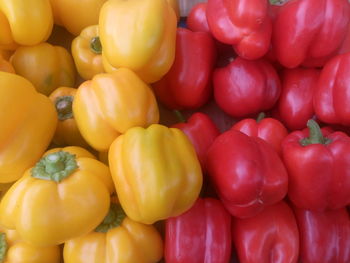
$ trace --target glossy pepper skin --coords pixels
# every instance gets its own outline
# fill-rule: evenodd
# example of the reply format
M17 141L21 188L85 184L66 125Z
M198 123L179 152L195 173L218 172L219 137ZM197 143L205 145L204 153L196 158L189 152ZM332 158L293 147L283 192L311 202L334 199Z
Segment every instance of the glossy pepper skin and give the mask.
M42 43L34 46L22 47L17 48L10 60L17 74L26 78L31 81L37 90L41 93L48 95L57 87L62 86L73 87L75 83L75 73L76 75L73 59L67 50L60 46L54 46L48 43Z
M219 136L220 132L216 125L209 116L205 114L200 112L196 112L190 117L186 123L182 122L172 125L173 128L177 128L182 130L187 136L191 142L195 149L196 153L201 165L202 170L205 171L205 167L206 155L209 148L217 136Z
M189 209L195 202L199 194L202 184L202 174L199 162L194 149L186 135L181 130L174 128L168 128L162 125L154 124L146 129L139 127L135 127L130 129L124 134L120 136L114 141L109 150L109 165L118 195L120 203L128 217L134 221L149 224L171 217L179 215Z
M99 151L107 151L110 145L120 134L125 132L130 128L136 126L146 127L153 123L157 123L159 119L159 113L157 103L153 93L149 86L142 81L135 73L125 68L121 68L113 73L104 73L95 75L93 79L86 81L80 85L73 101L73 112L76 122L81 133L90 146Z
M37 92L29 81L17 75L5 72L0 72L0 118L2 125L2 130L0 134L0 143L1 147L0 154L0 183L7 183L12 182L20 178L23 174L25 170L33 165L39 160L49 144L54 134L57 123L57 119L54 106L50 100L45 96Z
M80 146L84 148L88 147L87 142L83 138L77 126L75 119L73 115L72 106L77 89L68 87L59 87L52 92L49 97L55 106L58 118L58 122L53 140L56 145L63 146L68 146L66 145L75 146Z
M345 263L350 262L350 218L345 208L320 212L295 208L294 211L297 221L300 233L300 258L302 263Z
M101 224L93 231L86 235L67 241L64 246L64 262L67 263L153 263L159 262L163 254L163 242L161 237L154 226L138 223L128 218L125 214L120 205L116 204L111 204L109 212Z
M272 30L272 25L270 17L268 15L268 1L264 0L255 0L251 1L239 0L233 0L229 1L225 0L208 0L206 15L209 27L214 37L221 42L232 45L239 56L246 59L253 60L260 58L266 54L270 46Z
M326 123L333 124L340 124L346 126L350 126L350 96L348 93L350 81L350 77L348 73L350 69L350 53L346 53L341 55L336 56L329 61L327 63L322 70L315 92L313 102L315 111L317 118Z
M99 25L100 37L103 48L103 55L108 64L115 68L125 67L135 71L146 83L152 83L157 81L168 72L174 61L175 56L176 18L175 12L167 0L147 0L143 1L133 0L112 0L105 3L100 12ZM108 68L105 67L108 73Z
M283 139L288 135L288 131L282 123L276 119L272 118L265 118L265 114L261 113L256 120L250 118L244 119L236 123L232 127L232 129L240 131L249 136L253 136L258 137L264 140L270 144L274 148L277 153L281 155L282 151L281 146Z
M233 228L232 232L233 240L239 258L239 262L252 263L268 263L272 262L289 263L294 263L298 262L299 248L299 234L296 220L292 210L287 204L282 201L278 203L265 208L265 209L253 217L244 219L234 218L233 221Z
M348 32L350 24L350 3L346 0L297 0L295 1L287 1L280 7L274 22L273 35L273 47L277 60L285 67L290 68L294 68L300 65L313 66L323 66L326 61L332 56L336 54L341 46Z
M0 223L7 228L16 229L24 241L33 245L42 246L58 245L68 240L88 233L98 226L108 212L110 201L110 195L114 190L112 179L108 167L95 159L93 155L83 148L71 146L73 147L50 149L32 169L28 169L20 179L7 191L0 204Z
M256 215L266 207L276 203L284 198L287 193L288 179L286 170L280 158L274 149L265 141L257 137L251 137L241 132L232 129L223 133L217 137L209 149L207 155L207 168L211 179L221 200L229 212L234 216L240 218L247 218Z
M152 86L158 99L167 107L171 109L196 109L202 106L208 101L211 94L211 78L216 58L216 52L214 40L209 33L203 32L193 32L184 28L178 28L176 38L176 53L175 60L168 73L159 81L153 84Z
M80 35L75 38L72 42L71 49L75 65L79 74L82 78L86 80L91 79L97 74L105 72L103 65L102 58L102 47L99 38L99 32L98 25L93 25L85 28L81 31Z
M307 122L309 128L302 131L296 131L288 135L283 142L282 146L284 163L288 171L289 179L289 188L288 195L293 204L299 208L322 211L326 209L335 209L344 207L350 203L350 178L348 174L350 163L348 158L350 149L350 139L344 132L332 132L328 129L320 129L315 121L311 120Z
M220 108L227 113L234 117L244 117L258 113L272 108L279 98L281 88L281 84L278 76L271 64L264 60L250 61L241 58L237 58L225 67L215 69L213 76L214 92L215 100Z
M191 30L195 32L199 32L197 31L211 33L207 20L206 13L207 2L199 2L192 7L189 14L188 15L186 21L187 27Z
M2 71L15 74L15 71L13 67L10 62L9 62L0 56L0 71Z
M0 247L2 248L0 252L0 261L4 263L23 263L21 262L30 263L48 263L46 262L55 263L60 263L61 261L60 249L59 246L55 246L37 247L24 242L16 230L4 229L0 229Z
M277 108L279 119L291 130L296 130L306 128L307 121L315 116L313 102L314 94L320 74L320 71L316 69L311 69L297 68L295 69L285 69L282 74L282 89Z
M10 1L6 0L0 0L0 46L13 47L17 45L35 45L40 43L46 41L51 33L53 25L53 20L51 8L49 0L36 0L28 1L14 0Z
M166 220L165 235L165 259L167 263L181 263L185 262L200 263L225 263L229 262L231 254L231 217L219 200L211 198L199 198L193 206L187 211L179 216L170 218Z

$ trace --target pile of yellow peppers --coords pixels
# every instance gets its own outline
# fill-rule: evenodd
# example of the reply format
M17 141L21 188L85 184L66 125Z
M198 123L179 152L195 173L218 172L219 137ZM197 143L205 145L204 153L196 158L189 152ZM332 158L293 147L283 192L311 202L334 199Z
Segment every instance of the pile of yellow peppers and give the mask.
M149 84L158 80L168 72L174 60L176 27L179 14L177 0L87 0L83 1L61 0L0 0L0 118L2 125L0 133L0 263L54 263L58 262L77 263L146 263L159 262L163 256L163 238L153 223L185 212L193 205L202 187L202 172L194 149L189 140L181 130L159 124L159 107ZM55 32L63 27L72 37L62 39ZM69 50L56 42L70 44Z

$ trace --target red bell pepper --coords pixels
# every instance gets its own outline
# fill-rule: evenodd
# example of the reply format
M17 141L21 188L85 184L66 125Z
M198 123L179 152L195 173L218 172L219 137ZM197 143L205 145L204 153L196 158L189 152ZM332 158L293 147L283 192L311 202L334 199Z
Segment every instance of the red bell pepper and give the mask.
M281 87L280 80L275 70L270 63L264 60L250 61L238 57L225 67L215 69L213 75L214 93L215 99L219 107L224 111L234 117L244 117L262 112L272 108L277 101L280 95Z
M295 217L291 208L285 202L280 202L266 208L254 217L243 219L233 219L233 240L240 262L259 263L273 263L277 262L282 263L297 263L299 252L299 233Z
M250 118L242 120L233 125L232 129L240 131L250 136L259 137L267 142L275 149L277 153L281 155L281 145L284 138L288 135L288 131L281 122L276 119L272 118L265 118L265 114L261 113L256 120Z
M296 69L285 69L282 75L282 91L278 103L277 110L281 121L291 130L297 130L305 128L308 120L314 117L313 94L316 88L319 77L320 71L315 69L310 69L298 68Z
M175 60L169 72L159 81L153 84L153 88L158 99L167 107L171 109L196 109L205 104L208 100L211 94L211 78L216 58L216 51L214 41L210 34L205 32L193 32L184 28L177 28L176 51Z
M331 132L330 129L320 129L317 123L313 120L309 120L307 125L309 129L305 129L302 131L296 131L288 135L282 143L283 158L289 175L289 188L288 195L290 200L299 208L321 211L327 209L335 209L344 207L350 204L350 138L344 132Z
M268 1L264 0L253 0L249 1L243 0L208 0L207 5L207 10L206 14L209 27L214 37L221 42L232 45L238 55L246 59L258 59L266 54L270 46L272 30L272 25L271 20L268 14Z
M326 123L335 124L341 124L346 126L350 126L350 53L346 53L335 57L328 62L322 70L318 84L314 96L314 105L317 118Z
M172 127L181 129L187 136L190 140L195 149L203 171L205 170L205 161L207 152L209 148L215 139L220 133L214 122L210 118L209 116L200 112L195 113L189 118L187 123L181 122L183 123L178 123L172 126Z
M210 178L214 185L219 196L227 210L234 216L241 218L251 217L262 211L264 207L278 202L284 198L287 193L288 176L285 168L279 156L273 148L265 141L257 137L251 137L241 132L232 129L223 133L217 137L207 152L207 167Z
M220 201L212 198L207 198L203 199L199 198L190 210L177 217L167 219L165 231L165 259L167 263L225 263L229 262L231 251L231 216L224 208Z
M192 31L197 32L199 31L204 32L211 33L211 32L209 28L206 16L206 9L207 3L205 2L201 2L196 4L191 8L190 12L187 17L186 23L188 28Z
M300 233L300 260L304 263L350 263L350 218L345 208L334 210L329 210L321 212L299 209L294 209Z
M276 18L274 24L272 41L274 51L279 62L284 66L288 68L294 68L300 65L311 66L323 66L325 62L339 51L345 38L348 33L350 22L350 5L348 0L295 0L293 1L287 1L280 7ZM341 52L350 51L350 46Z

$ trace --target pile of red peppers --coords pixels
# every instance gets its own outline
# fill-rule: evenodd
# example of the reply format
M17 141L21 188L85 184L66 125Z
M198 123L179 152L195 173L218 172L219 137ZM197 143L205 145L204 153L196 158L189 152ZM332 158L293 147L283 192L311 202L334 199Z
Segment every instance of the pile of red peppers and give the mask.
M155 94L164 107L175 111L180 117L187 116L188 120L183 120L173 126L183 130L194 145L205 176L205 186L200 197L192 208L180 216L166 220L165 229L165 262L170 263L227 263L231 262L250 263L350 263L350 98L350 4L348 0L291 0L283 1L253 0L208 0L194 6L182 27L177 28L176 53L175 61L169 72L153 86ZM217 121L228 116L230 121L223 124Z

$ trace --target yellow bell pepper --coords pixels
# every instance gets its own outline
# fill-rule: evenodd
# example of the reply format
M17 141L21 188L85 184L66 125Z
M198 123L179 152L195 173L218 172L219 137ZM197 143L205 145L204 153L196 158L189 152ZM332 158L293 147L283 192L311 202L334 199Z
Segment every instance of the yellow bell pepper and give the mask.
M80 34L83 29L91 25L94 25L98 23L99 16L99 12L102 6L107 0L86 0L82 1L62 0L50 0L52 7L54 15L55 23L64 27L71 33L76 36ZM79 13L77 16L77 11Z
M156 263L162 258L163 250L163 246L161 237L154 226L138 223L128 218L125 214L120 205L116 204L111 204L110 211L102 223L92 232L84 236L73 239L66 242L63 249L65 263L152 263Z
M170 4L165 0L146 0L142 1L136 0L110 0L105 3L101 9L99 23L100 38L103 49L103 55L106 61L105 64L109 63L112 68L126 67L136 72L142 80L149 84L157 81L168 72L174 60L175 55L176 21L176 16L174 11ZM110 72L109 67L105 67L106 72Z
M0 71L0 118L2 125L0 136L0 183L5 183L12 182L20 178L23 174L25 170L35 164L40 158L50 143L55 131L57 122L57 117L54 105L47 97L37 92L29 81L18 75Z
M180 19L180 10L178 0L168 0L168 2L173 9L176 15L177 19L178 22Z
M59 246L37 247L24 242L16 230L0 229L0 262L5 263L61 263L61 254Z
M99 32L98 25L94 25L88 27L83 30L79 36L74 39L71 46L72 54L77 70L79 74L82 78L86 80L91 79L97 74L105 72L102 61L102 47L99 38Z
M48 43L42 43L38 45L27 47L19 47L12 56L10 60L17 74L23 76L33 83L36 89L41 93L48 95L55 89L60 86L74 87L76 76L74 62L71 56L67 50L60 46L54 46Z
M17 0L0 0L0 46L9 46L17 44L24 45L35 45L47 40L51 32L53 25L53 19L51 7L49 0L33 0L29 1Z
M128 69L124 68L120 68L111 74L104 73L96 75L92 80L86 81L80 85L73 101L73 113L80 131L82 135L89 145L98 151L107 151L110 145L120 134L125 132L130 128L136 126L146 127L153 123L157 123L159 119L159 113L157 103L154 95L150 87L139 79L135 73Z
M15 73L15 71L13 67L8 61L3 58L0 57L0 71L2 71L10 73Z
M156 221L179 215L189 209L193 204L197 198L200 192L202 184L202 174L199 162L197 158L195 150L187 137L181 130L174 128L168 128L162 125L154 124L146 129L139 127L135 127L130 129L124 134L118 137L112 144L109 150L109 162L110 168L120 203L129 218L135 221L147 224L152 224Z
M73 115L72 108L74 97L78 89L67 87L59 87L52 92L49 97L54 104L57 112L58 118L58 122L56 130L53 141L56 145L64 146L68 145L73 146L80 146L85 148L89 146L88 145L81 135Z
M38 246L48 246L61 244L70 239L89 233L99 225L108 212L110 201L110 195L114 190L112 179L108 167L93 157L89 152L82 148L73 146L64 148L50 149L32 169L28 169L22 177L5 194L0 204L0 224L9 229L16 229L25 242Z

